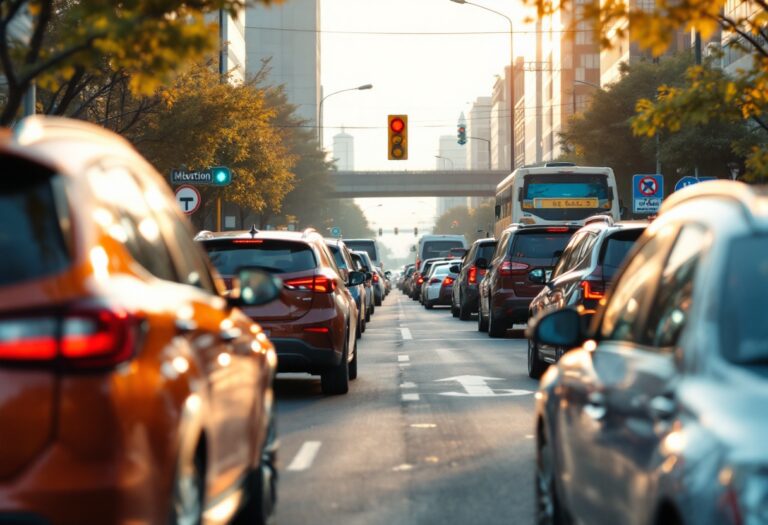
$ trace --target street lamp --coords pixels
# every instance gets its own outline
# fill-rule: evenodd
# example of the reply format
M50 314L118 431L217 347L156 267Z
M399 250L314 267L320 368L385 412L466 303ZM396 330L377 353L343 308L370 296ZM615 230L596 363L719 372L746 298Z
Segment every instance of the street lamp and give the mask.
M509 24L510 48L510 110L511 114L510 127L511 151L510 155L511 159L510 165L513 172L515 168L515 150L516 146L515 133L515 74L514 51L514 25L512 19L505 14L482 5L473 3L466 0L450 0L458 4L467 4L482 9L500 16L507 20Z
M451 170L453 170L455 169L455 165L452 159L442 156L438 155L434 155L434 157L438 159L442 159L445 161L449 161L451 164Z
M472 140L477 140L484 141L487 143L488 155L488 169L490 172L491 168L491 141L488 139L477 137L468 136L467 139Z
M358 90L368 90L373 88L373 84L365 84L360 86L352 88L343 89L329 94L325 96L320 100L318 110L318 140L320 145L321 151L324 147L323 140L323 104L326 99L334 95L345 92L349 91Z
M604 89L596 84L584 81L574 79L573 82L575 84L579 84L592 87L601 91ZM576 92L575 87L572 91L573 114L577 113Z

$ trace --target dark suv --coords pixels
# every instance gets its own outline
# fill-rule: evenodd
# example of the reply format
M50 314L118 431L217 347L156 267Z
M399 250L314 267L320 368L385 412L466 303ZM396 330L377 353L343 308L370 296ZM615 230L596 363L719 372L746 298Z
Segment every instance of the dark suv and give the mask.
M490 337L502 337L513 324L527 322L530 303L544 285L534 280L542 271L545 276L552 270L578 226L547 226L514 224L502 232L485 278L486 283L481 288L478 322L478 330L483 331L487 330Z
M487 268L488 262L492 259L496 246L496 238L486 238L475 241L472 246L462 259L459 275L453 286L451 309L452 315L463 320L469 320L472 314L478 311L479 284L487 270L478 266Z
M571 239L548 281L543 271L539 271L530 276L533 281L546 285L531 303L529 325L544 314L567 306L580 307L588 313L593 313L599 302L603 297L625 257L647 226L647 222L614 223L610 216L597 216L586 221L585 225ZM538 346L529 339L528 344L528 373L531 378L539 379L549 364L557 361L565 350L561 347Z
M366 277L360 272L348 271L349 281L345 282L322 236L312 229L302 232L274 231L259 231L254 228L250 231L234 231L217 233L201 232L196 238L207 251L213 263L225 279L235 274L240 267L256 267L279 275L285 286L279 300L267 305L244 309L247 314L258 321L274 343L278 356L278 372L304 372L321 376L322 389L325 394L345 394L348 390L348 380L357 377L357 350L356 325L359 316L356 304L347 286L355 286L363 282Z

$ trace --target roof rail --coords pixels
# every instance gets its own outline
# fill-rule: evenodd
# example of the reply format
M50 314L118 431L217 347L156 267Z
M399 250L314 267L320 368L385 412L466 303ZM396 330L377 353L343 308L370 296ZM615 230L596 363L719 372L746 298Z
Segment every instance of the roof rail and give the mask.
M196 234L194 238L194 240L198 241L199 240L204 240L213 238L214 236L212 232L207 230L202 230Z
M597 214L587 218L584 222L585 226L592 223L601 222L607 223L610 227L614 224L614 220L612 216L605 214Z
M317 230L315 228L309 227L302 231L302 238L306 238L310 236L312 234L318 234Z

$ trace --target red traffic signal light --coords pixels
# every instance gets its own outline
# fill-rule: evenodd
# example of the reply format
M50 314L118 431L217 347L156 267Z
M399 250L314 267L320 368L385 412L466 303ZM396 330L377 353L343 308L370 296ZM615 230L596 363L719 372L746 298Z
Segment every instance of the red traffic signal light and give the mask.
M401 118L397 117L394 117L390 122L390 129L395 133L401 133L405 127L405 123Z
M388 160L407 160L408 156L407 123L408 115L388 115Z

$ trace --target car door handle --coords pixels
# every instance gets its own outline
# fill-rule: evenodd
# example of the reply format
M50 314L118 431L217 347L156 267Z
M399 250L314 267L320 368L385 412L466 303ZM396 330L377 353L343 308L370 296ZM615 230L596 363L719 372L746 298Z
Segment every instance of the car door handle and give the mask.
M592 419L597 421L601 420L605 417L606 413L605 398L603 394L598 392L592 392L588 394L586 402L584 406L584 413Z

